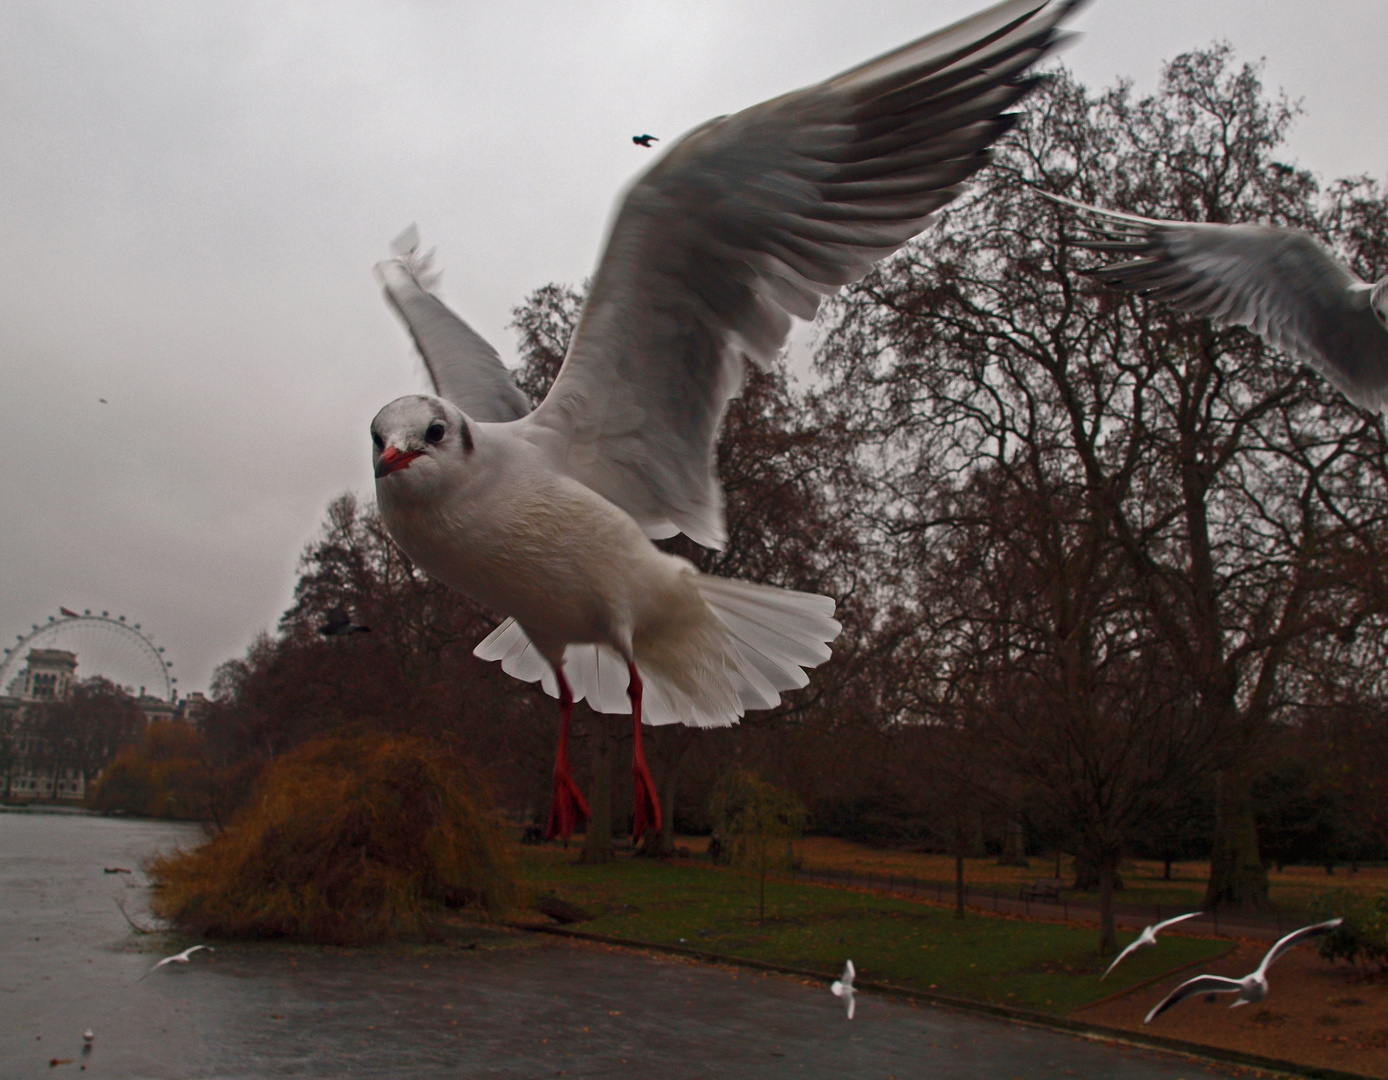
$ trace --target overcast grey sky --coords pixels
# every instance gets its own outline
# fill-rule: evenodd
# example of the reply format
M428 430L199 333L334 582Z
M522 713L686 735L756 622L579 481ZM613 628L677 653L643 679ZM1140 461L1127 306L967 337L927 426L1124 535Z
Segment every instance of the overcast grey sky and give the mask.
M405 336L381 299L370 270L402 227L415 220L445 269L441 293L509 358L515 355L509 309L547 280L577 281L591 272L615 193L652 155L629 141L643 131L670 139L701 121L818 80L969 13L981 0L812 0L401 2L10 0L0 7L0 355L5 376L0 408L8 458L0 480L0 639L67 605L126 612L165 643L185 691L205 688L216 663L242 653L255 631L273 626L290 600L297 558L334 494L371 491L367 422L384 402L426 385ZM1324 176L1388 173L1388 4L1380 0L1096 0L1075 23L1085 34L1064 60L1092 88L1130 75L1140 91L1154 87L1162 60L1223 38L1245 59L1266 58L1265 84L1304 102L1288 156Z

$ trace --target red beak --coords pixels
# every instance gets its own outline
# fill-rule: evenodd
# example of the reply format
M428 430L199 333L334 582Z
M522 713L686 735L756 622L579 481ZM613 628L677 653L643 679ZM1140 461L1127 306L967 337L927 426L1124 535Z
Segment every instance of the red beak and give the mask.
M402 452L393 446L389 446L381 455L375 467L375 477L379 479L408 466L410 462L421 455L423 451L417 450Z

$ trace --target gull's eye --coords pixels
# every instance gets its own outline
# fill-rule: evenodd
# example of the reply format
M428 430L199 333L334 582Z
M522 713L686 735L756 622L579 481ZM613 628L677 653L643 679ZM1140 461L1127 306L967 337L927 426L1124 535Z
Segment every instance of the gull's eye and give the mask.
M373 444L377 450L384 450L384 441L380 435L374 431L372 433L372 440Z
M426 430L425 435L426 441L432 444L436 444L442 441L446 432L443 423L435 422L430 424Z

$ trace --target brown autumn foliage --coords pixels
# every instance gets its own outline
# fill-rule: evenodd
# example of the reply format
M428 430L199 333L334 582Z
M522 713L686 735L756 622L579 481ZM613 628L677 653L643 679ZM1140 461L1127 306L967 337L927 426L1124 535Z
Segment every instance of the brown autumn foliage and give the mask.
M148 724L137 740L120 751L103 771L88 797L88 804L96 810L122 812L144 816L191 820L205 820L210 816L209 795L209 772L203 756L204 739L195 726L181 721L156 721Z
M381 735L314 739L271 763L263 772L250 802L223 833L200 848L158 859L148 868L155 885L153 910L182 929L211 936L239 938L290 938L332 945L360 945L398 936L432 936L433 917L444 908L463 909L485 918L505 912L515 899L516 885L506 839L483 778L448 745L418 737Z

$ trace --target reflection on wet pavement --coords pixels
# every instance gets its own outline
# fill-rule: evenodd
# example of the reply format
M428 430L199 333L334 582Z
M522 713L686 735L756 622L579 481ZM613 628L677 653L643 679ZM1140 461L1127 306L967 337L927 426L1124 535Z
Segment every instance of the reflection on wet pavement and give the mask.
M484 935L479 946L343 951L265 944L227 944L139 980L155 960L188 942L133 934L112 899L124 893L143 910L142 877L103 874L105 866L137 867L154 849L198 840L196 830L149 821L0 813L0 1076L200 1078L337 1077L516 1077L670 1078L829 1076L968 1078L1163 1078L1217 1075L1182 1061L1083 1042L1065 1035L863 995L852 1023L826 988L766 976L527 936ZM95 1031L91 1054L82 1054L82 1030Z

